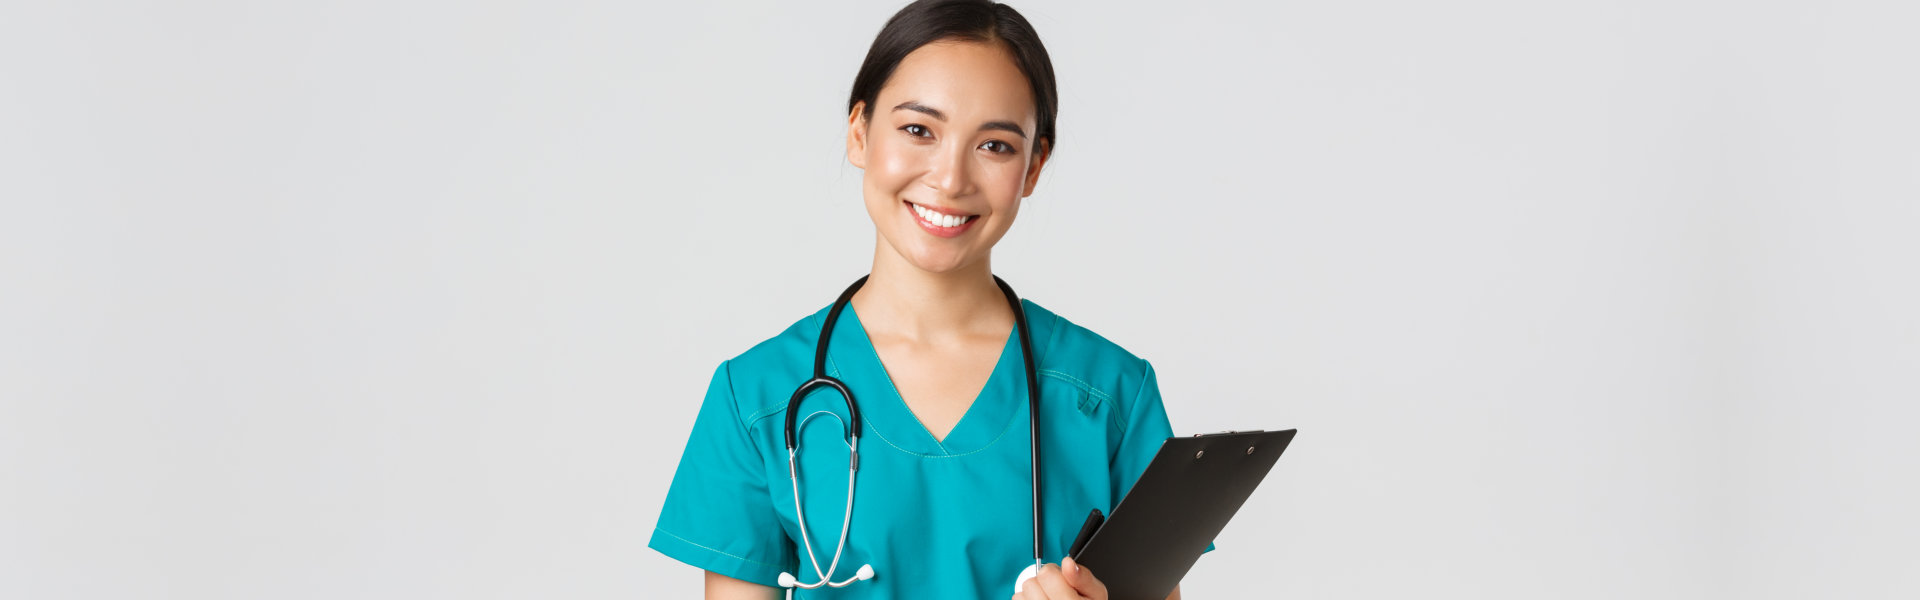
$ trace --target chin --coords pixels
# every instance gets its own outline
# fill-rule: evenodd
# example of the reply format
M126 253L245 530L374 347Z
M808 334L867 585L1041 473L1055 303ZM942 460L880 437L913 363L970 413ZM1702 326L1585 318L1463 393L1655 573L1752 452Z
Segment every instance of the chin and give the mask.
M899 255L909 264L925 272L939 274L959 271L976 261L958 248L946 247L936 244L921 245L900 249Z
M904 256L909 263L923 271L939 274L947 273L961 270L971 262L960 256L955 256L945 253L929 253L921 255L908 254Z

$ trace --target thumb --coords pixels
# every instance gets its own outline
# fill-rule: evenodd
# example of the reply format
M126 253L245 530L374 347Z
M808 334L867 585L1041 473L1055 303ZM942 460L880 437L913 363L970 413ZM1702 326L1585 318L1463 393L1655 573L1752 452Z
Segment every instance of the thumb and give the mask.
M1087 579L1087 570L1070 557L1065 557L1060 564L1063 572L1070 585L1077 589L1081 588L1085 583Z
M1074 588L1082 597L1105 600L1109 597L1106 585L1097 578L1090 570L1069 557L1062 560L1061 569L1070 586Z

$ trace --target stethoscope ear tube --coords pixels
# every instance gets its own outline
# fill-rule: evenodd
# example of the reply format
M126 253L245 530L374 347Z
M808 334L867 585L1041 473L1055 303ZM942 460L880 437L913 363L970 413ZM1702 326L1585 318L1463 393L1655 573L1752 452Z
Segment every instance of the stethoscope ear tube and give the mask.
M785 447L791 452L797 448L796 425L797 412L804 397L811 391L820 387L829 387L834 389L844 398L849 399L847 403L850 420L848 424L851 436L857 439L861 433L861 417L857 403L850 401L852 396L848 387L838 379L822 375L818 375L798 388L790 399L785 421Z
M801 584L791 573L780 573L779 583L782 587L813 589L823 586L841 587L874 577L871 565L863 565L855 577L837 582L831 580L846 544L854 490L854 475L858 468L858 441L863 420L849 387L837 378L826 375L826 360L830 338L841 312L850 302L852 297L868 280L869 276L862 276L842 292L829 310L818 338L811 379L794 391L787 408L784 433L796 517L809 558L821 581ZM849 411L849 478L841 535L831 564L822 572L813 550L800 499L796 464L799 405L809 393L820 387L830 387L841 395ZM1031 485L1034 564L1016 579L1016 586L1037 571L1043 561L1042 530L1041 463L1039 443L1039 394L1032 339L1022 302L1010 286L997 275L992 278L1002 291L1013 311L1023 360L1029 407L1030 435L1030 481Z
M1033 519L1033 554L1036 567L1044 562L1042 543L1042 498L1040 490L1041 462L1038 438L1040 432L1038 422L1039 398L1030 332L1019 297L1005 281L995 275L993 279L1009 302L1013 311L1021 347L1029 401L1030 443L1030 469Z
M808 392L822 385L831 387L840 393L849 409L851 435L857 438L860 434L861 420L857 403L853 401L849 388L842 382L826 375L825 364L832 332L842 311L850 302L852 297L869 280L870 274L859 278L841 293L830 309L818 337L811 379L797 389L790 399L785 424L785 444L789 451L798 448L795 429L797 411Z

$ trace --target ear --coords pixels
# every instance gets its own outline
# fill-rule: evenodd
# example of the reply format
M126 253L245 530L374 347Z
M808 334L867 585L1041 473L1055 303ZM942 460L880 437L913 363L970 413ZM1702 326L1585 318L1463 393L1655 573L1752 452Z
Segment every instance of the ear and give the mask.
M1041 140L1040 146L1033 159L1026 175L1022 196L1024 199L1032 194L1037 184L1038 177L1050 158L1051 146L1049 141Z
M847 145L847 160L858 168L865 169L865 161L868 123L861 117L865 107L864 101L854 103L848 118Z

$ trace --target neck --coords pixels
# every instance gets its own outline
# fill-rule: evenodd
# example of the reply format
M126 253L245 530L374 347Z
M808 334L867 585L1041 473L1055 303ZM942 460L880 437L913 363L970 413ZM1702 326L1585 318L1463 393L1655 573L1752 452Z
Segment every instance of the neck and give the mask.
M985 258L951 271L935 273L923 270L908 262L881 239L877 245L872 271L868 281L851 301L870 335L879 334L925 342L936 342L953 336L996 331L1004 333L1012 318L1012 311L992 276L989 260Z

